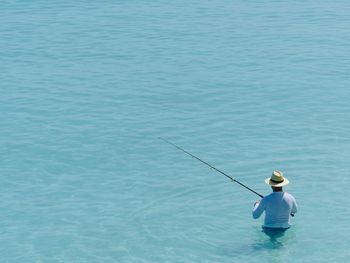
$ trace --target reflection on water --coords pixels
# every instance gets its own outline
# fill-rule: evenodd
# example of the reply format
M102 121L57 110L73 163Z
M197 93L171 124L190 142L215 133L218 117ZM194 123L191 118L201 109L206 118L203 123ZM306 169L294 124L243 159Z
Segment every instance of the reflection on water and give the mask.
M284 228L270 228L262 227L262 232L266 234L266 235L270 237L271 241L277 241L277 239L283 237L285 233L288 229Z
M250 238L244 239L234 243L226 244L222 244L219 249L219 254L227 256L233 258L239 258L243 260L246 258L250 258L253 255L259 255L263 256L267 261L265 262L275 262L273 263L285 262L286 257L289 257L289 255L296 242L296 236L295 229L292 227L285 231L265 231L259 227L254 227L251 232Z
M296 236L294 228L290 228L286 230L276 229L269 229L263 228L265 229L260 229L255 231L257 239L253 246L256 249L278 249L282 248L286 246L294 241Z

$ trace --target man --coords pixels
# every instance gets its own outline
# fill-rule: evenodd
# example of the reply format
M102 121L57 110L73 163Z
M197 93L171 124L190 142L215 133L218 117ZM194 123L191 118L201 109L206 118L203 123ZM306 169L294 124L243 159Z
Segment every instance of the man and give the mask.
M290 227L290 215L297 213L297 206L296 201L294 197L288 193L283 191L282 187L290 183L287 178L283 177L283 173L280 171L274 171L271 177L265 180L266 184L270 185L273 191L270 195L265 196L260 202L258 200L255 204L252 214L254 219L258 219L265 210L265 218L263 227L263 231L268 234L273 232L274 233L283 232Z

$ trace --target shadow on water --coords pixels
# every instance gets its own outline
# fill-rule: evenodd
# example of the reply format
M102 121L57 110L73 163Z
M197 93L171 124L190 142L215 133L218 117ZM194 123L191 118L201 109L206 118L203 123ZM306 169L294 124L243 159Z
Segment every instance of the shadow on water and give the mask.
M285 248L288 244L292 243L295 239L295 232L293 228L289 229L274 229L264 228L262 229L255 229L254 234L255 238L252 238L256 241L252 244L252 248L255 250L276 249L281 249Z
M282 243L279 240L284 237L285 234L288 229L276 228L267 228L263 227L262 230L263 233L271 239L269 240L273 243Z
M266 230L259 228L254 228L254 230L250 232L251 236L245 239L235 240L229 244L224 244L220 249L219 253L226 256L233 257L239 256L242 257L254 255L258 256L260 255L264 255L268 257L269 262L283 262L282 257L289 253L289 247L292 246L295 241L296 235L295 230L292 228L283 231L279 230Z

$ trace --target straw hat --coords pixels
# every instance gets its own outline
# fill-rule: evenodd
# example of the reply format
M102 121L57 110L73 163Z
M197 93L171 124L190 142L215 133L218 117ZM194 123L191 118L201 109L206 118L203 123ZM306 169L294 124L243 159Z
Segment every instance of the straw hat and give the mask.
M273 172L270 178L267 178L265 181L265 183L270 185L274 187L281 187L286 185L289 184L289 180L287 178L283 177L283 173L280 171L273 171Z

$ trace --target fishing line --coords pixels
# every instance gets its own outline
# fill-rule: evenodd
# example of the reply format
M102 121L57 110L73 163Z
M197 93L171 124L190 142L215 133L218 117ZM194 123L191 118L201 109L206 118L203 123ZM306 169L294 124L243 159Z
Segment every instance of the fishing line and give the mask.
M235 179L218 169L210 164L206 162L194 155L185 150L171 142L161 137L158 138L169 144L182 151L193 158L197 159L199 161L208 166L212 169L220 173L228 178L232 181L240 185L250 191L254 193L260 197L263 198L264 196L258 193L252 189Z

